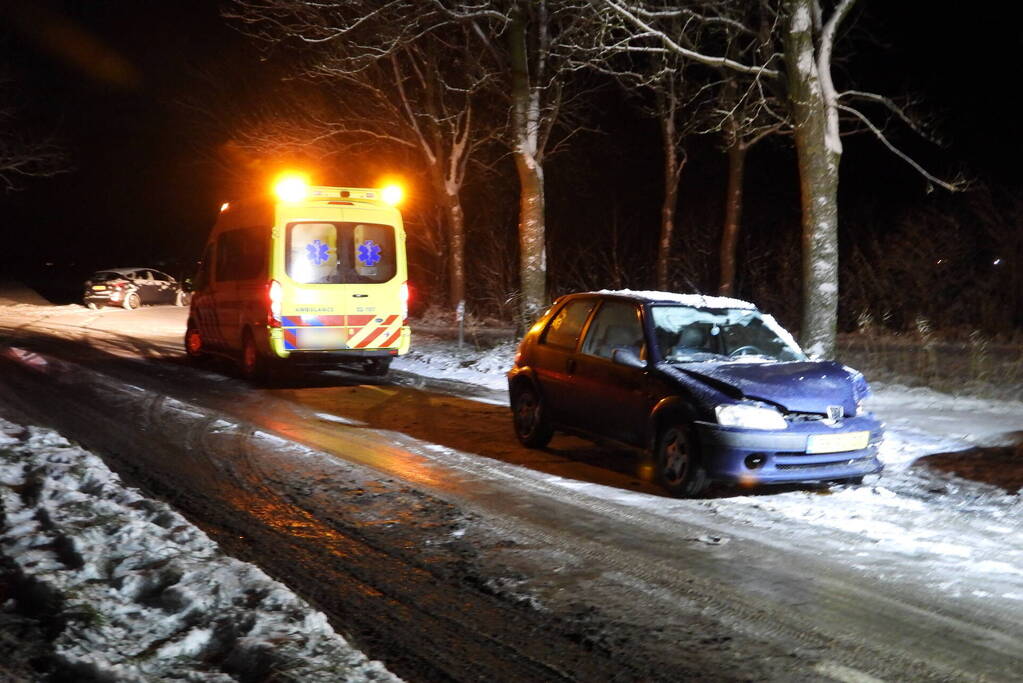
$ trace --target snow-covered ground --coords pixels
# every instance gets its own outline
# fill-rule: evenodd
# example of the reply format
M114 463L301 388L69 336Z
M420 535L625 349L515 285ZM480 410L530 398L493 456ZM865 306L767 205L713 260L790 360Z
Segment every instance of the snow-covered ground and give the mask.
M178 675L197 681L236 674L231 667L266 666L298 680L385 679L390 676L379 664L368 661L334 634L321 616L255 568L223 556L205 536L169 508L123 487L98 459L49 431L0 421L0 491L4 515L0 547L22 576L59 598L56 607L70 618L54 644L58 657L119 680ZM696 506L720 517L723 528L780 527L779 520L792 520L794 529L816 528L829 533L829 549L846 549L868 570L893 581L912 571L924 572L944 594L955 598L1023 602L1023 502L1018 491L991 472L983 484L919 465L939 453L982 463L989 448L1017 454L1004 469L1023 469L1023 402L964 398L920 388L875 384L870 407L888 423L881 455L887 470L868 486L765 491L682 502L526 470L520 476L658 515L683 517ZM182 310L90 311L80 307L43 307L10 300L0 304L0 320L31 320L41 328L118 330L137 322L162 342L143 348L109 339L104 348L123 353L178 354ZM417 334L412 353L394 362L396 370L502 390L516 347L511 341L483 349ZM424 445L420 454L449 463L463 456L447 447ZM706 542L728 543L727 532ZM465 466L479 466L475 456Z
M204 534L166 504L146 498L126 486L96 456L72 444L51 430L20 426L0 418L0 551L13 564L17 584L46 600L50 618L66 622L51 645L58 670L89 680L265 680L273 676L296 681L366 681L397 680L378 662L370 661L331 629L325 617L256 567L227 556ZM16 606L12 598L2 608L10 613ZM15 653L6 652L8 666Z

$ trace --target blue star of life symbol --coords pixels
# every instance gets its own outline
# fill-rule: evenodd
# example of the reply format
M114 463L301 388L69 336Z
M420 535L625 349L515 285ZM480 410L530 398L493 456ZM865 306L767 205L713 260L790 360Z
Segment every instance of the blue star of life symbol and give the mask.
M377 264L381 259L381 247L370 240L368 240L358 247L358 259L365 267L371 267Z
M306 246L307 253L307 257L315 266L319 266L328 260L329 256L329 246L319 240L315 240L314 242Z

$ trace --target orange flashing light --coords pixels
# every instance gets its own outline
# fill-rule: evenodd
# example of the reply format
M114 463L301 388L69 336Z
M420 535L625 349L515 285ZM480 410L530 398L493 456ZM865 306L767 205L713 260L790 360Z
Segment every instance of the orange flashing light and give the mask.
M392 206L397 206L402 200L404 196L404 189L399 185L394 184L385 186L381 190L381 197L384 202Z
M308 177L297 174L286 174L279 177L274 185L274 192L281 201L293 203L305 200L308 196L310 191Z

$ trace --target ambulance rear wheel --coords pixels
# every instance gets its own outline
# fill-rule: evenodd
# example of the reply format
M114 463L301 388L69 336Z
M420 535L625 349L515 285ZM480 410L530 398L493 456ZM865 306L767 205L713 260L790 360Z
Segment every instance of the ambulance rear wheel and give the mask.
M124 309L133 310L140 308L141 304L141 298L137 292L131 292L125 296L123 303Z
M383 376L387 374L392 360L389 356L385 358L376 358L368 360L364 366L364 370L368 375L375 376Z
M243 339L240 367L242 375L245 379L252 381L260 382L265 379L266 371L266 363L255 342L252 333L246 330Z
M242 352L240 360L240 368L243 378L258 385L275 385L283 378L279 361L265 355L256 343L254 336L250 330L246 330L243 337Z

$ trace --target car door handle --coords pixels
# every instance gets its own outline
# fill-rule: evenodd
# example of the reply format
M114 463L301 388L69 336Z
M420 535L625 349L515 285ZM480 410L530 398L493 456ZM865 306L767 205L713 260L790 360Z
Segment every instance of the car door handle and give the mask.
M574 374L576 367L576 362L574 358L569 358L566 363L567 373L570 374Z

